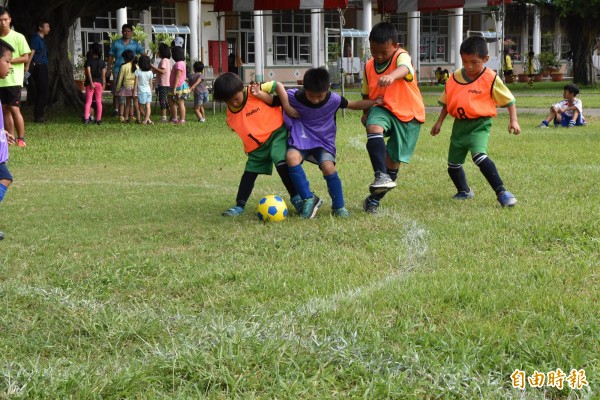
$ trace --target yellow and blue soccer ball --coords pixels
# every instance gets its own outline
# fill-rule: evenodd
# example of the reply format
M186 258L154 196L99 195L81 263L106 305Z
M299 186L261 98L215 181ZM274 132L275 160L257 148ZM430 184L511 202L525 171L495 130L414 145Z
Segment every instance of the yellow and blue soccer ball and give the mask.
M267 195L260 200L257 207L257 215L260 221L265 222L279 222L284 220L288 214L287 206L284 200L280 197L276 195Z

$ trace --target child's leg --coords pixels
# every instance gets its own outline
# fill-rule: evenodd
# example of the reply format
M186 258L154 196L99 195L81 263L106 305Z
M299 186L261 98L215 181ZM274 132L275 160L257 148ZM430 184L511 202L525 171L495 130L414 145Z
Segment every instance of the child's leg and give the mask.
M254 187L255 182L258 175L256 172L244 171L240 181L236 198L236 206L229 209L222 213L223 216L236 216L242 214Z
M201 119L204 120L205 120L205 111L203 106L201 105L200 104L199 109L201 115Z
M290 147L286 155L286 160L288 167L289 176L297 192L303 200L314 197L312 192L311 192L309 183L301 164L303 160L301 153L296 149Z
M7 189L12 182L11 180L7 179L0 179L0 203L1 203L6 193Z
M94 91L87 86L85 87L86 95L86 100L84 110L84 114L83 116L86 121L89 119L90 115L90 111L94 93Z
M467 199L473 197L471 194L471 190L467 182L466 176L463 168L462 164L456 164L448 162L448 168L447 170L450 177L457 190L457 194L455 196L456 199Z
M100 120L101 121L103 109L102 102L102 90L103 92L102 84L96 82L95 84L94 82L94 93L96 108L96 120L97 124Z
M291 179L288 167L285 161L281 161L276 165L276 169L280 177L290 196L290 197L295 197L298 193Z
M202 119L202 113L200 111L201 106L199 105L195 105L194 111L197 118L200 120Z
M500 177L494 162L484 153L478 153L472 156L473 161L479 168L482 173L494 191L499 195L506 190L503 183L502 179Z
M137 96L134 96L133 99L133 104L136 117L137 121L140 122L142 121L141 117L141 113L139 101Z
M329 194L332 200L332 209L335 210L343 208L345 205L342 188L342 183L337 172L335 165L333 161L323 161L319 166L323 174L323 176L326 182Z
M126 101L121 99L121 96L118 96L118 105L119 117L122 119L124 119L124 114L125 102Z
M130 117L130 111L132 98L131 96L127 96L125 99L124 112L124 114L123 114L126 121L129 121Z
M145 122L147 123L151 122L150 118L151 114L151 103L149 102L145 104Z
M399 171L400 163L394 162L386 153L386 171L392 181L395 182L397 179ZM384 198L387 192L378 193L372 194L367 198L371 201L377 202L377 204Z
M177 104L173 96L169 96L169 105L171 117L171 121L174 122L175 122L178 120L177 115L177 108L176 106Z
M186 116L185 100L183 98L179 98L177 102L178 106L180 123L181 122L185 122Z

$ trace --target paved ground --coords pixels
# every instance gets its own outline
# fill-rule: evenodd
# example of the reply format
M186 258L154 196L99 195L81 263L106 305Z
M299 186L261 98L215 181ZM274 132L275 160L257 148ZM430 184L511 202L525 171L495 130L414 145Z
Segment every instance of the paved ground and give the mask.
M517 104L517 109L518 113L531 113L536 114L545 115L549 112L549 107L545 108L519 108ZM600 109L584 108L583 113L584 117L591 116L597 117L600 116ZM426 107L426 111L432 113L438 113L441 111L441 107ZM499 110L500 113L508 111L501 107Z

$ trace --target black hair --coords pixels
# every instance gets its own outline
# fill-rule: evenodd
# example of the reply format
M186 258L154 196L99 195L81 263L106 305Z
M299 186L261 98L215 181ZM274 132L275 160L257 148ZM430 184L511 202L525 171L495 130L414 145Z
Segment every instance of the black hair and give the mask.
M196 61L193 65L193 70L196 72L202 73L204 69L204 64L200 61Z
M8 43L1 39L0 40L0 57L3 57L7 50L13 52L15 51L13 47Z
M329 91L330 85L330 76L328 71L325 68L322 67L318 68L312 68L307 70L303 78L303 88L308 91L320 93Z
M185 61L185 52L183 48L178 46L176 46L171 49L171 53L172 57L175 62L184 61Z
M395 44L398 42L398 33L396 27L392 23L386 22L380 22L373 26L369 35L369 41L379 44L384 44L390 41Z
M90 49L88 53L88 59L93 58L94 55L100 58L102 57L103 49L102 45L100 43L94 42L90 47Z
M138 62L139 68L143 71L151 71L151 64L152 64L150 59L149 56L145 55L141 55L138 60Z
M234 97L237 93L243 91L244 87L244 83L238 75L231 72L227 72L218 77L214 82L213 87L213 95L215 100L220 101L227 101Z
M123 24L121 30L122 31L126 29L128 29L132 31L134 30L133 26L130 24Z
M165 58L170 59L171 57L171 51L170 47L166 44L164 43L160 43L158 49L159 56L162 58Z
M577 85L571 83L564 86L563 90L567 91L574 94L575 96L579 94L580 91Z
M42 19L40 20L39 20L37 25L37 29L40 30L40 28L42 28L44 24L49 24L49 20L47 19Z
M124 63L126 63L131 62L132 64L131 72L134 72L136 69L136 63L135 56L133 51L128 49L128 50L123 51L122 56Z
M0 15L2 15L6 13L7 14L10 16L10 12L8 8L3 6L0 6Z
M480 36L470 36L463 41L460 47L460 55L467 54L475 54L481 58L485 58L488 54L488 47L486 42L484 38Z
M533 50L530 50L528 53L529 56L532 57L533 57L535 53L534 52Z

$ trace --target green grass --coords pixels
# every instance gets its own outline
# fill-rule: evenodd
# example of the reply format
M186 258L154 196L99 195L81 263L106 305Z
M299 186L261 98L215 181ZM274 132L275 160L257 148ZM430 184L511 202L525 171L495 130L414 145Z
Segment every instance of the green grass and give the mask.
M400 170L399 187L384 198L379 215L366 215L360 208L372 176L358 111L338 116L338 165L351 218L342 220L330 217L326 186L315 166L305 168L315 191L327 200L315 220L303 221L293 214L281 224L260 224L252 211L262 194L286 194L277 176L259 176L245 216L227 220L219 214L233 204L245 159L239 139L224 124L224 114L208 115L207 124L138 126L116 124L106 117L103 126L83 126L76 116L55 111L48 125L27 125L28 148L12 148L9 166L15 178L0 209L5 240L0 243L0 398L258 398L535 399L598 398L600 340L599 255L600 219L599 118L590 117L588 128L535 130L540 115L520 114L521 136L508 135L506 113L495 120L489 152L507 186L520 201L512 210L500 208L491 189L471 161L464 168L477 197L465 202L452 201L453 187L446 173L446 157L452 120L447 120L439 138L428 135L437 115L429 114L411 163ZM528 387L525 392L512 388L510 374L516 369L546 372L557 370L585 369L590 386L580 390Z

